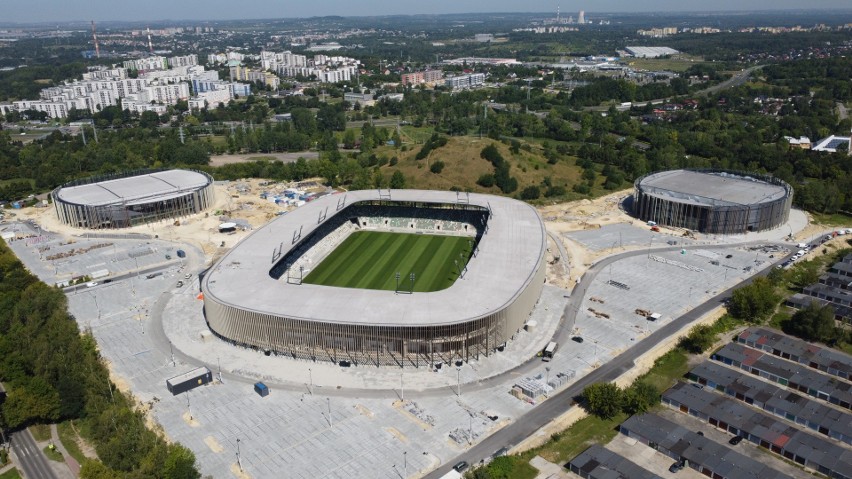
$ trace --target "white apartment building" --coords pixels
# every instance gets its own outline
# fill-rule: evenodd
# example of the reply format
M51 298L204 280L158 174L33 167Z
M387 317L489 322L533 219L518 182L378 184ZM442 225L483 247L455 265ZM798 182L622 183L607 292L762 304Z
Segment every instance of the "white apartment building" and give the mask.
M198 65L198 58L196 54L189 54L191 55L169 57L168 64L170 68L182 67L186 67Z
M463 89L472 88L484 84L485 80L485 73L473 73L469 74L445 78L445 86L454 89Z
M139 70L143 71L156 70L164 70L168 69L168 60L166 57L158 56L151 56L144 58L124 61L123 64L124 68L131 70Z
M190 109L196 109L213 108L217 107L220 103L227 104L232 100L232 90L224 83L221 85L225 88L213 90L209 90L201 93L187 101Z

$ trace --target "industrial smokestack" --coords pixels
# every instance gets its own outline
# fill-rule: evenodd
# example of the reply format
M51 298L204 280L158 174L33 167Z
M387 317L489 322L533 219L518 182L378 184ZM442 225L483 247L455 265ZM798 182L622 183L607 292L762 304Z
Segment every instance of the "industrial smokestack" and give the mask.
M92 21L91 24L93 41L96 54L96 56L99 60L100 57L99 50L99 45L96 33L96 25L94 21Z

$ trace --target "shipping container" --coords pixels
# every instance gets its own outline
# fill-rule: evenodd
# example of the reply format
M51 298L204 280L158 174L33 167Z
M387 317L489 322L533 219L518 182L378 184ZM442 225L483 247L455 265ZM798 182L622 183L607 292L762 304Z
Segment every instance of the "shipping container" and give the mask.
M254 391L262 397L268 396L269 394L269 388L262 382L257 382L254 386Z
M207 367L200 367L187 372L169 379L166 382L168 390L174 395L180 394L202 385L212 382L212 373Z

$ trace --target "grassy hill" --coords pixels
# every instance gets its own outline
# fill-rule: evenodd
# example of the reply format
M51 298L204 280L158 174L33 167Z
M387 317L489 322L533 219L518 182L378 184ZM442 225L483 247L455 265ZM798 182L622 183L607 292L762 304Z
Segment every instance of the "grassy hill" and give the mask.
M480 153L484 147L494 144L503 156L511 165L510 174L518 179L519 187L516 193L531 185L541 186L546 176L550 177L553 185L564 186L569 193L573 185L581 181L580 177L582 170L575 164L576 158L568 156L563 157L555 164L550 165L543 155L543 150L537 144L529 144L529 149L522 148L517 154L513 154L508 146L492 139L465 136L448 138L447 144L432 151L427 158L420 160L414 159L422 145L415 145L408 151L396 150L390 147L380 147L376 152L379 156L398 157L398 164L394 166L386 166L382 168L388 176L396 169L401 170L406 178L407 187L412 188L449 190L454 187L464 191L501 194L496 186L485 188L476 184L477 179L484 174L494 173L494 169L490 162L480 157ZM433 173L429 167L437 161L444 162L444 169L439 173Z

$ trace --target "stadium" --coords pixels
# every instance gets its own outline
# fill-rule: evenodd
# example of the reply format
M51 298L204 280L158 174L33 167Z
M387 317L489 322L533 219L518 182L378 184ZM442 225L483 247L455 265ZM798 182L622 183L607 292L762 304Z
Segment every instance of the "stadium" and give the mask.
M636 180L632 209L639 219L667 226L690 229L708 234L736 234L773 229L785 223L788 219L793 196L793 188L782 180L766 175L716 170L673 170L649 174Z
M545 272L546 233L539 214L527 203L496 196L438 191L406 190L364 190L324 196L282 216L247 236L202 277L204 312L209 328L219 337L235 344L298 359L330 361L341 364L407 367L434 367L486 356L503 347L523 327L541 294Z
M180 170L142 170L113 175L93 177L68 183L54 190L52 196L58 218L63 223L75 227L95 229L122 228L173 218L182 217L200 212L212 205L214 199L213 180L208 174L196 171Z

